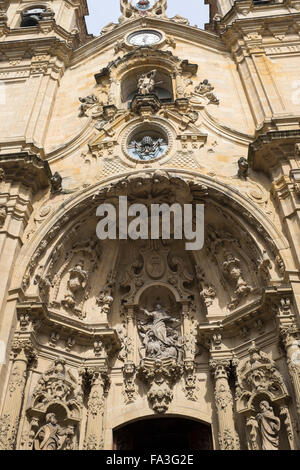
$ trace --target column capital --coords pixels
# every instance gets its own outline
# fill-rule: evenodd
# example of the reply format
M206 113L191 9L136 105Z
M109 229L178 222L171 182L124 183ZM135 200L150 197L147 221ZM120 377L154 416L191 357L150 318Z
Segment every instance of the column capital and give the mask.
M231 367L231 361L230 359L222 358L212 358L209 362L209 366L212 373L215 379L224 378L228 379Z
M30 364L36 360L37 358L37 353L35 348L32 343L32 341L28 338L15 338L13 341L11 348L11 357L15 362L16 360L20 361L22 360L28 364Z

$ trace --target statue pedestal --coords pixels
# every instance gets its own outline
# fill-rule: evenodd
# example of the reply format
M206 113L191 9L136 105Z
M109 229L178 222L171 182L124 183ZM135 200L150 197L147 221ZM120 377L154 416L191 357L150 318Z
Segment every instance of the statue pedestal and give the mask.
M158 97L154 94L150 94L144 95L139 94L135 95L130 105L131 111L142 116L156 113L161 107L161 103Z
M165 413L168 409L169 405L173 398L173 393L172 389L176 381L181 377L183 370L181 366L176 359L172 358L156 359L146 358L141 361L138 371L139 377L150 386L147 396L150 404L155 412L160 413Z

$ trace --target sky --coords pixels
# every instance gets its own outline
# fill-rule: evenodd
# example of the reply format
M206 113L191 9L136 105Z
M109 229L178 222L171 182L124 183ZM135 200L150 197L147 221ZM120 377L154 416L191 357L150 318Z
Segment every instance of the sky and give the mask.
M88 0L89 12L90 14L86 18L89 33L93 34L96 36L100 34L102 28L112 21L117 23L118 18L120 15L120 0ZM209 6L204 4L204 0L168 0L168 6L167 15L170 17L174 16L178 14L189 19L191 26L198 25L198 27L203 28L204 24L208 22Z

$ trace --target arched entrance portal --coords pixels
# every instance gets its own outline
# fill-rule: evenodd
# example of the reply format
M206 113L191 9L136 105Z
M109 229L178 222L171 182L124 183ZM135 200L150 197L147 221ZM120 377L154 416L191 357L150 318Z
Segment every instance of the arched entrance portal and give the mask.
M114 450L122 450L169 451L209 450L213 449L211 431L211 427L198 421L184 418L172 417L163 417L165 418L144 419L126 425L114 430Z

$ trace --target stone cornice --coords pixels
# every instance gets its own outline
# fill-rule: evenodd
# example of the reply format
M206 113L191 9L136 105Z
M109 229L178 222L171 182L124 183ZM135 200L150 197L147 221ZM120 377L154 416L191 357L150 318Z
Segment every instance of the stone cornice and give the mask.
M95 38L91 41L74 51L72 58L72 65L74 65L82 60L86 58L90 58L92 54L97 54L102 50L108 48L112 48L116 41L122 39L131 32L138 29L151 28L160 30L169 35L190 41L221 52L225 52L225 46L217 34L205 31L198 28L180 24L171 21L167 19L149 18L138 19L130 20L118 25L115 29Z
M0 155L0 168L4 169L5 177L5 181L19 181L32 188L34 192L44 188L48 187L52 174L48 162L42 160L37 156L24 152L17 154L4 154Z
M268 24L281 22L287 22L291 24L295 21L295 17L300 16L295 7L293 12L291 6L286 0L284 3L272 3L261 5L255 5L252 0L240 0L234 3L233 7L227 12L223 18L218 21L214 21L214 27L217 32L223 32L236 24L248 24L263 23Z
M22 58L25 52L29 52L33 57L37 54L50 54L57 57L66 62L72 53L72 49L63 41L62 41L56 37L50 37L48 38L37 38L27 39L26 41L19 39L15 39L11 41L0 42L0 52L8 56L13 52L14 58ZM20 56L17 55L17 50L20 54Z
M267 287L264 291L261 299L256 300L245 306L237 310L222 320L210 323L200 323L198 332L201 343L206 338L211 338L214 334L219 333L221 334L223 338L229 338L240 335L242 327L247 329L254 328L258 328L259 323L274 318L277 314L277 310L272 308L273 305L279 304L281 298L292 298L292 288L288 285L280 285L282 286Z
M260 135L257 138L249 147L248 157L249 163L254 170L261 170L269 174L271 173L271 169L277 165L278 165L281 159L286 160L290 158L294 158L295 152L295 145L300 142L300 129L296 129L292 130L270 131Z
M43 325L44 332L59 332L60 339L66 341L69 336L75 339L77 344L88 345L92 345L94 341L102 341L107 347L111 347L110 353L119 349L121 345L119 338L116 331L106 325L100 323L94 324L87 324L75 319L71 319L51 312L45 305L45 304L38 301L25 301L17 304L17 311L19 319L22 314L29 315L30 320L38 329L41 324Z
M300 28L300 12L287 15L281 15L266 17L247 18L245 17L235 19L231 24L225 25L222 20L218 27L221 37L229 47L235 46L239 41L239 46L243 45L252 46L253 42L261 47L273 47L287 45L291 44L296 45L300 44L300 38L299 34Z

